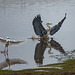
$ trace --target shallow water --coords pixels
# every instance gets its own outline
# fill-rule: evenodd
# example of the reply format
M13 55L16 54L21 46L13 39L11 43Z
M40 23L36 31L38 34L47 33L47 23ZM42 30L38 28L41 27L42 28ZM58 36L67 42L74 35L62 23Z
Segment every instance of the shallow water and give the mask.
M64 16L66 12L67 13L67 17L60 30L54 35L53 36L54 40L61 45L64 51L67 52L65 51L70 51L75 49L75 39L74 41L75 35L75 21L74 23L75 17L74 18L75 12L75 0L37 0L39 1L35 0L0 0L0 37L1 37L5 39L8 37L10 37L11 40L25 40L25 43L22 44L18 46L13 46L13 47L11 46L9 47L8 56L10 59L16 58L21 59L29 63L27 64L19 64L13 65L9 68L13 70L18 70L30 68L35 68L39 66L36 64L34 56L35 56L35 50L38 43L40 43L41 42L37 40L33 41L30 39L26 39L31 37L33 36L36 36L33 29L32 25L32 21L34 17L38 14L41 14L42 19L44 27L47 28L46 25L46 23L50 22L54 24L52 25L56 25ZM59 55L63 54L57 50L56 51L53 47L51 51L54 54L49 54L48 52L49 48L46 47L42 54L42 57L43 65L49 64L56 63L59 61L55 58L50 57L50 55ZM2 55L0 52L0 63L4 61L5 61L5 57L3 53ZM0 43L0 51L3 51L4 49L4 45ZM8 69L8 67L4 68L2 69ZM36 53L39 54L39 53L40 52ZM40 47L39 49L41 49Z

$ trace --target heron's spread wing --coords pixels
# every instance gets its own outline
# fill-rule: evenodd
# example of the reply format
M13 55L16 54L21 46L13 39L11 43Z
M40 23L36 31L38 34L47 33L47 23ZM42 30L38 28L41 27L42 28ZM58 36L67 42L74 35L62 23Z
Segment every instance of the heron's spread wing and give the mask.
M25 42L26 41L10 41L10 45L17 45Z
M50 33L50 35L54 35L60 28L66 18L66 13L65 16L58 24L51 28Z
M36 35L39 35L41 37L47 34L47 32L43 26L42 24L41 17L42 16L38 15L33 19L32 25L33 23L34 32L35 30Z
M62 53L65 53L64 49L62 47L59 43L52 39L50 42L52 48L53 48L57 50Z
M4 44L6 43L6 39L5 41L4 39L0 37L0 42Z

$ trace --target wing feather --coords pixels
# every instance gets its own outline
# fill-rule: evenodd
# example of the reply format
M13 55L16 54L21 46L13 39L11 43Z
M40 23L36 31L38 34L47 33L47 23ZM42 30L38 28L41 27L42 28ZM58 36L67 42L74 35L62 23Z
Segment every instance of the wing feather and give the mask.
M40 15L36 15L38 16L34 18L32 23L33 25L34 30L37 36L38 35L41 37L47 34L47 32L43 26L42 24L41 17Z
M0 37L0 42L4 44L6 43L6 39L5 41L4 39Z
M65 16L58 24L51 28L50 33L50 35L53 35L59 30L63 23L66 18L66 13Z
M26 41L10 41L10 45L17 45L25 42Z

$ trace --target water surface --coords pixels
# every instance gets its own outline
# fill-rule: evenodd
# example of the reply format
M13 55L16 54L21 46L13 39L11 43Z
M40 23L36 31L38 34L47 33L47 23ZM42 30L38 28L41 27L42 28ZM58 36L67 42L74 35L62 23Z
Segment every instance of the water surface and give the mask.
M52 25L56 25L64 16L66 12L67 13L67 17L60 30L53 36L54 40L55 41L60 44L65 52L67 51L71 51L75 49L75 28L74 30L75 26L75 20L74 22L75 18L74 16L75 14L75 0L37 0L39 1L35 0L0 0L0 37L4 37L2 38L6 39L6 37L10 37L13 40L26 40L25 43L18 46L9 47L8 56L11 59L16 58L16 59L18 58L27 62L28 62L27 66L26 64L22 64L18 65L19 64L13 65L9 68L13 70L18 70L30 68L34 68L38 67L38 66L35 61L35 53L37 44L38 44L41 42L37 40L33 41L29 39L26 39L31 37L33 36L36 36L33 29L32 25L32 21L34 17L38 14L41 14L42 19L44 27L47 28L46 25L46 23L50 22L54 24ZM51 55L64 55L64 54L54 48L52 48L51 52L54 54L50 54L48 53L49 47L48 49L46 45L46 49L45 47L44 50L42 54L43 62L42 64L44 65L48 64L57 63L58 61L56 58L52 58ZM0 63L4 61L5 61L5 57L4 55L0 53ZM4 45L0 43L0 51L3 51L4 49ZM8 69L8 67L4 68L2 69ZM49 41L50 43L50 40Z

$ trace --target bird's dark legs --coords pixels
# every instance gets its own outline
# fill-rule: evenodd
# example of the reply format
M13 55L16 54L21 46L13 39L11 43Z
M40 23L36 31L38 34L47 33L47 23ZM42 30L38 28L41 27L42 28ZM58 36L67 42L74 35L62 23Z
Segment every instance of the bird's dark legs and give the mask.
M6 62L9 68L10 71L10 60L8 56L8 47L5 46L5 50L4 48L5 53L4 54Z
M6 47L5 45L4 51L6 51Z
M7 48L7 53L8 51L8 46Z
M6 45L4 51L7 51L8 53L8 45L6 48Z
M8 58L8 52L4 52L5 59Z
M48 41L47 44L49 49L50 48L48 51L49 54L53 54L51 51L51 45Z

